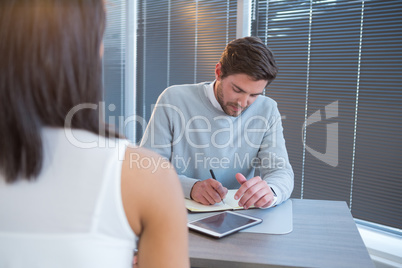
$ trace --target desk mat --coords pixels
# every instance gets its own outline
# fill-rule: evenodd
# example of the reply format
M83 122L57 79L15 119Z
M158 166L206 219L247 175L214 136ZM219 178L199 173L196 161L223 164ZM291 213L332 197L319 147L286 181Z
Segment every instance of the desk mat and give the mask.
M293 229L293 221L292 200L288 199L288 200L277 206L271 208L265 209L260 209L238 210L234 212L241 214L244 214L257 217L263 219L262 223L240 231L241 232L257 233L272 234L285 234L290 233ZM212 212L210 213L188 213L187 220L191 221L211 215L217 214L221 212Z

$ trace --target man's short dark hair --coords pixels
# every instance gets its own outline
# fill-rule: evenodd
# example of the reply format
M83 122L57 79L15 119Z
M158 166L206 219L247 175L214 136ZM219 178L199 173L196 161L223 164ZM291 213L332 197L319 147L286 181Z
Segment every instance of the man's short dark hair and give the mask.
M228 44L223 52L220 60L221 68L221 78L224 78L230 75L237 74L245 74L257 80L267 80L268 84L274 80L277 74L278 70L273 54L269 48L257 37L245 37L243 38L235 39Z

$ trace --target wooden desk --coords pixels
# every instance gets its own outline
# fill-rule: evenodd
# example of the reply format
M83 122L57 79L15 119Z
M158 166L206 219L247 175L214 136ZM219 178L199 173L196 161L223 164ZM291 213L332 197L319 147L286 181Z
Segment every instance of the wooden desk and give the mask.
M293 205L293 230L290 234L277 235L240 232L218 240L190 231L189 240L189 252L192 267L224 268L249 267L337 267L360 267L369 268L374 266L345 201L337 201L307 200L292 199Z

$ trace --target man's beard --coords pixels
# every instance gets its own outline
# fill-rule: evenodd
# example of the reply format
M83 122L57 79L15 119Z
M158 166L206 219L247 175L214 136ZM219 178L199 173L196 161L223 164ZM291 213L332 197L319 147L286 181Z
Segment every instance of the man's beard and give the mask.
M217 100L220 105L226 114L230 116L237 117L246 110L249 106L244 107L244 108L239 105L235 102L230 102L224 103L223 99L224 99L222 87L222 84L218 84L220 85L217 85Z

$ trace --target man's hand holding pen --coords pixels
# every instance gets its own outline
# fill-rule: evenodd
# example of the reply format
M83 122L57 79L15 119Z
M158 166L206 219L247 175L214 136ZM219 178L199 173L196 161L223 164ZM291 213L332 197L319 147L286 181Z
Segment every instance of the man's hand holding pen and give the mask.
M222 202L226 195L228 191L227 187L223 187L221 183L214 178L213 172L211 172L212 178L206 179L208 180L199 181L195 183L191 192L191 198L197 202L206 205L211 205Z

